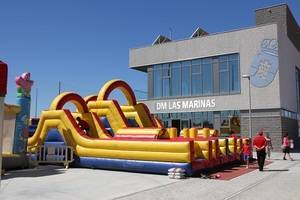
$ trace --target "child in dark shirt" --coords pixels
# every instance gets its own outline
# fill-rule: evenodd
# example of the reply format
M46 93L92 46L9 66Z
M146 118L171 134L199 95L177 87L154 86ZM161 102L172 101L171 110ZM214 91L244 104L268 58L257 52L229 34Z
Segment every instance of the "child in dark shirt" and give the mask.
M80 118L81 117L78 117L76 118L78 126L82 129L85 134L88 134L90 128L88 123Z

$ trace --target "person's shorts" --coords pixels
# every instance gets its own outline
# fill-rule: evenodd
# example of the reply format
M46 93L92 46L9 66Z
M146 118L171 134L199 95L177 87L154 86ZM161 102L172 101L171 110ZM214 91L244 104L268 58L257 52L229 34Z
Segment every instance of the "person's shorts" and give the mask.
M248 155L244 154L243 157L244 162L245 161L249 161L249 159L250 155Z
M290 153L290 147L286 147L283 149L283 153Z

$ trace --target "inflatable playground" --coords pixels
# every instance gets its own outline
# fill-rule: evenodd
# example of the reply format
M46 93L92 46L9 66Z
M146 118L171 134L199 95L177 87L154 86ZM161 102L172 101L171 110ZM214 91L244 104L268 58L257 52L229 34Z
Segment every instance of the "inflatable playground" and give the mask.
M7 81L8 67L6 63L0 61L0 127L0 148L1 152L0 161L0 165L3 169L10 170L10 169L27 168L28 166L28 158L26 154L27 141L28 133L28 122L30 110L30 90L33 82L30 78L30 73L24 73L20 76L16 77L15 81L17 90L16 101L16 105L4 103L4 99L6 95L7 89Z
M38 121L30 129L32 136L28 138L28 143L27 150L30 154L31 159L49 158L50 154L54 156L54 160L64 159L69 154L71 154L71 165L77 167L94 168L148 173L167 174L169 169L174 168L180 168L184 170L187 176L191 176L201 170L213 168L232 162L240 161L241 157L242 142L242 138L220 138L217 131L206 128L200 129L194 128L179 130L175 128L165 128L159 119L150 114L149 110L146 105L142 103L138 103L131 87L125 82L121 80L111 80L102 87L97 95L88 96L84 98L77 94L72 92L63 93L57 96L52 102L48 110L42 112ZM113 99L109 99L110 93L115 90L119 90L123 93L127 100L127 105L120 105L118 101ZM79 117L89 124L89 131L87 132L81 129L75 120ZM74 113L64 107L68 103L74 104L77 109ZM71 151L66 148L62 149L63 154L57 154L58 148L53 149L53 147L68 147ZM44 148L41 154L41 148L41 146Z

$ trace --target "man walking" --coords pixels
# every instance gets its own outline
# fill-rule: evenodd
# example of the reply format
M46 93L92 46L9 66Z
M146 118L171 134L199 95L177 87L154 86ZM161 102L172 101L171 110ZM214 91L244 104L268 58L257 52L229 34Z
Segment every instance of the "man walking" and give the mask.
M267 141L264 135L263 136L263 131L259 131L257 135L254 139L253 141L253 145L256 150L257 154L258 165L259 167L259 171L263 171L264 164L266 156L266 149L265 149L267 145Z

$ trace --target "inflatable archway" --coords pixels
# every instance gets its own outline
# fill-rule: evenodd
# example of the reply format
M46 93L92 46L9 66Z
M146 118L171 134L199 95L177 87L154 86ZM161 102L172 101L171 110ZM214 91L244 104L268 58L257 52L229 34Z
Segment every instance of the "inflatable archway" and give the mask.
M79 113L85 113L89 112L85 100L79 95L75 93L69 92L64 92L66 93L62 93L55 98L51 104L49 110L58 110L62 109L65 104L69 102L73 103L76 107Z
M92 101L96 101L97 99L97 95L91 95L84 97L84 100L87 105L88 103L88 102Z
M98 100L107 100L109 96L113 90L118 89L123 93L128 102L128 105L132 106L136 105L136 98L130 86L125 82L121 80L112 80L110 81L109 81L103 86L99 92L97 99Z

